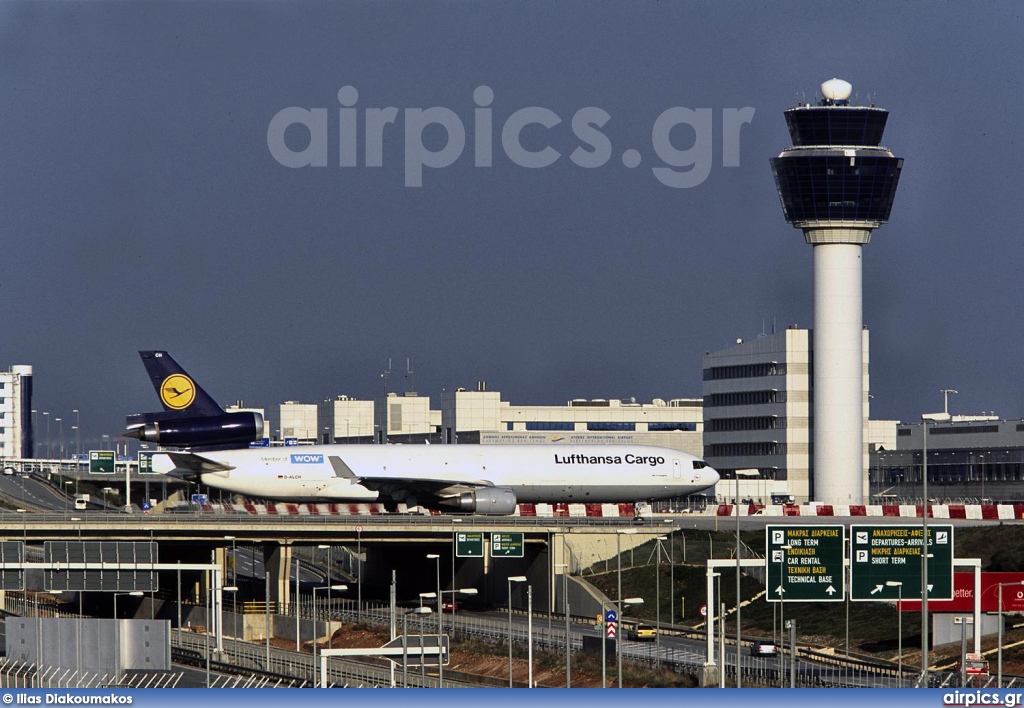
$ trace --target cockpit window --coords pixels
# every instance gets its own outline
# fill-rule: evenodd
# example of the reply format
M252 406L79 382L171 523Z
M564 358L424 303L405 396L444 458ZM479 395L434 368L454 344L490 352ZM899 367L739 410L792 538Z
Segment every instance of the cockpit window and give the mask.
M706 461L700 460L693 460L693 469L697 470L704 469L707 465Z

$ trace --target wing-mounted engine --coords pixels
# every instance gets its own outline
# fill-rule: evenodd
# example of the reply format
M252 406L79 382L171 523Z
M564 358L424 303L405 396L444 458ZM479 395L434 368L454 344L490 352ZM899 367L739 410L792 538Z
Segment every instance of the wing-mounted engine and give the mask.
M174 418L139 420L129 416L127 429L125 436L166 446L196 447L203 446L243 444L262 439L264 435L264 422L262 414L251 412L232 412L213 416Z
M513 490L505 487L482 487L474 490L463 492L455 496L446 498L439 501L439 506L462 512L489 515L509 515L515 512L517 501L516 496Z

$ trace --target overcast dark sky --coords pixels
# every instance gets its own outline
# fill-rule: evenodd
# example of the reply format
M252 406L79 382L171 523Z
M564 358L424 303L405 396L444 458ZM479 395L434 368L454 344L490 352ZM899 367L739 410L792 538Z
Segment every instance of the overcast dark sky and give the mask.
M701 395L701 355L773 326L812 325L812 248L783 220L768 161L790 143L782 112L800 100L816 101L819 83L836 75L852 83L858 102L874 101L891 112L883 143L906 161L890 223L878 231L864 253L864 320L871 330L872 417L909 419L941 407L940 388L956 388L952 412L1024 416L1021 370L1024 165L1021 17L1020 3L604 2L381 2L0 2L0 367L34 365L37 408L69 420L80 409L85 440L122 430L124 414L158 408L136 350L168 349L219 401L257 404L379 394L385 357L393 357L392 389L405 389L405 357L412 357L416 388L425 396L485 379L515 404L560 404L574 397L696 397ZM406 187L405 108L451 109L466 128L466 147L451 167L424 170L422 187ZM670 137L680 151L703 139L713 158L706 180L686 190L661 185L651 168L665 166L652 145L652 125L672 106L712 110L711 136L680 125ZM268 149L268 126L279 110L327 108L328 166L291 168L279 164ZM502 126L519 108L549 108L563 121L550 129L530 125L521 132L525 149L555 148L562 156L548 167L529 169L513 163L502 148ZM604 109L611 158L589 170L569 158L575 148L593 149L573 134L572 117L584 106ZM357 88L359 167L338 167L340 87ZM493 167L475 167L474 89L491 88ZM365 167L364 108L399 108L383 135L383 167ZM746 106L756 112L740 134L739 167L724 167L722 112ZM446 132L432 125L422 139L432 151L444 147ZM305 148L306 130L293 125L285 135L289 149ZM639 150L641 165L624 167L625 150Z

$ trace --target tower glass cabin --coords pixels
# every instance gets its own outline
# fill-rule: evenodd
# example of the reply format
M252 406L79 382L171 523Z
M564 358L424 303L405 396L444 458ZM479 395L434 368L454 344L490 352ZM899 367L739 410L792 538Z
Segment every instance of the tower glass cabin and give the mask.
M784 112L793 144L770 162L786 220L804 232L806 242L814 246L815 288L813 346L813 499L830 504L861 504L866 483L866 456L862 438L866 406L863 392L861 247L870 241L872 230L888 221L903 162L880 144L889 113L882 108L849 105L851 85L836 78L821 85L823 98L818 105L803 104Z

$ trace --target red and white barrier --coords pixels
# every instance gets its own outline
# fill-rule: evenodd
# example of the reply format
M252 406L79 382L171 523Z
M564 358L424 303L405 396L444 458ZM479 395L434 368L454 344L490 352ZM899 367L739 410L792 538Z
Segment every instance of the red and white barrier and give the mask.
M306 504L286 503L266 504L244 503L212 503L200 507L188 506L190 510L221 514L247 514L259 516L351 516L382 515L388 513L382 504L354 503L350 504L332 503ZM513 515L524 517L596 517L629 518L637 516L634 504L520 504ZM416 507L408 508L403 504L398 504L398 514L442 515L439 511Z
M775 505L743 504L739 506L739 516L756 515L774 517L790 516L809 517L871 517L920 518L922 514L922 505L835 505L819 504L797 505ZM946 519L1008 520L1024 519L1024 504L935 504L927 506L929 518ZM737 514L735 505L708 506L705 514L731 517Z

